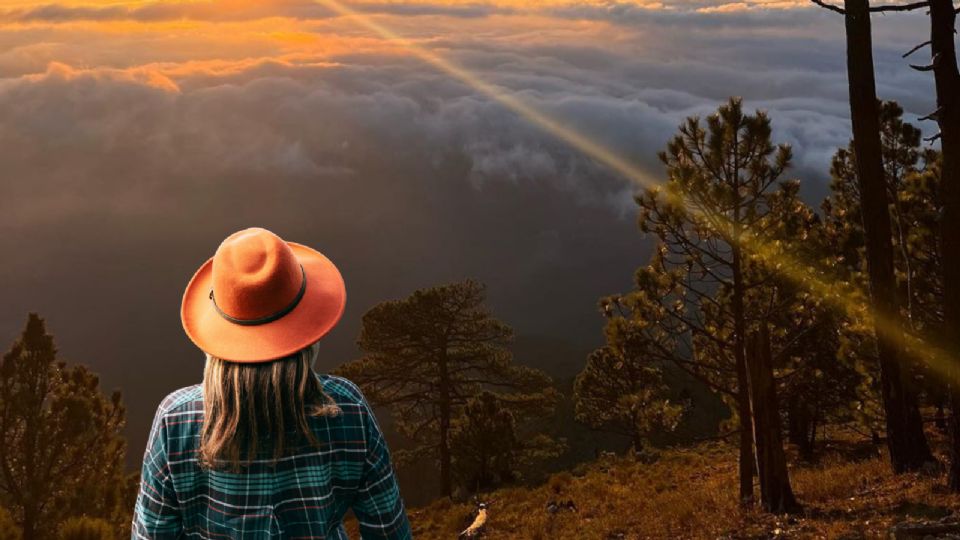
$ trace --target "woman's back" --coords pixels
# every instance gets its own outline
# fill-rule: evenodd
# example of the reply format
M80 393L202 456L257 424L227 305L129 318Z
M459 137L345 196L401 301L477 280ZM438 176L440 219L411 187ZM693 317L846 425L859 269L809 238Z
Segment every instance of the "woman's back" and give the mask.
M285 241L266 229L249 228L230 235L194 275L187 286L181 304L181 321L187 335L206 355L203 383L170 393L157 410L146 449L132 527L132 538L151 539L190 537L245 540L274 538L301 539L347 538L341 522L347 510L354 510L363 539L409 539L411 533L386 445L374 415L359 389L346 379L313 373L321 338L334 327L344 312L346 292L342 274L328 258L310 247Z
M144 460L143 486L138 500L134 522L134 538L176 538L182 535L206 538L256 539L265 538L347 538L342 526L344 514L352 508L360 523L362 538L410 538L409 526L394 478L387 448L369 406L356 386L343 378L320 374L321 387L340 409L340 414L311 417L309 421L320 445L302 444L290 447L285 455L275 460L269 456L253 460L237 472L202 467L199 452L204 412L202 386L196 385L173 392L161 404L156 414Z

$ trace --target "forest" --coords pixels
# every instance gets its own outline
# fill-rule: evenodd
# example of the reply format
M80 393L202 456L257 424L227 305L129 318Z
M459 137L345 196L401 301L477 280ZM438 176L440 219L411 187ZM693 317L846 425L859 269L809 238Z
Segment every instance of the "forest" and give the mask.
M438 284L378 304L363 315L356 357L334 371L359 385L390 431L392 457L403 481L432 491L430 501L407 508L417 538L960 538L960 73L957 66L954 29L957 10L949 0L871 6L867 0L847 0L841 5L812 1L845 21L852 138L831 159L829 195L816 205L802 199L791 147L774 140L771 116L736 97L718 104L714 114L686 119L658 155L662 168L660 183L635 192L636 234L654 242L653 257L633 273L633 287L597 299L596 323L605 344L583 356L572 379L551 373L550 358L531 358L515 347L516 333L487 305L487 285L474 279ZM0 540L127 538L140 472L128 470L122 393L104 394L98 376L81 363L64 362L44 318L33 312L0 364ZM903 57L930 59L903 68L927 72L934 82L936 109L918 121L937 125L936 135L925 138L900 105L876 93L870 14L917 10L929 15L930 37Z

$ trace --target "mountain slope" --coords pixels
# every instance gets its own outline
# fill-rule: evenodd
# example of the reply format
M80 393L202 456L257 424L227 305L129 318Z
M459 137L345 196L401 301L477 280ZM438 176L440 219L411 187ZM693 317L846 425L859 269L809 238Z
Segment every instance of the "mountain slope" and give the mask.
M805 507L803 516L777 517L739 509L736 500L735 451L725 445L711 444L683 450L666 450L651 464L629 458L605 457L567 472L555 474L540 486L501 489L481 497L490 507L484 539L542 539L737 538L866 538L883 536L892 524L908 519L936 519L960 510L960 497L940 493L943 478L918 475L893 476L884 458L868 447L866 457L857 458L850 447L828 452L819 464L792 468L793 485ZM418 539L452 539L469 524L476 505L442 500L409 512ZM563 508L568 501L573 501L576 511ZM547 506L553 501L560 507L554 512Z

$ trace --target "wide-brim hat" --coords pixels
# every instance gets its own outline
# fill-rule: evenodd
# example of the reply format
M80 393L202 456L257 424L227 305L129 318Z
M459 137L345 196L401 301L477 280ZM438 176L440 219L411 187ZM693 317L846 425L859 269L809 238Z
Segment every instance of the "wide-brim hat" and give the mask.
M186 335L203 351L220 359L236 362L264 362L289 356L315 342L331 330L342 316L346 299L345 285L339 270L326 256L307 246L282 240L279 236L263 228L250 228L232 234L221 243L215 254L198 269L188 284L182 299L181 319Z

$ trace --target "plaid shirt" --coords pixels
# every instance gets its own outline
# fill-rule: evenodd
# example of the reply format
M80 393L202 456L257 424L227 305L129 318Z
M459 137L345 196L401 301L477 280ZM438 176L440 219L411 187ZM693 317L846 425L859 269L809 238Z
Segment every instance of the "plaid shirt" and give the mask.
M348 539L341 520L350 508L358 519L362 539L412 539L412 534L394 475L387 446L370 407L357 387L346 379L319 374L324 390L340 407L342 414L309 419L322 447L307 447L287 455L274 464L268 459L255 461L243 472L236 473L204 470L198 464L198 451L203 414L201 386L196 385L173 392L160 404L153 423L144 458L140 488L133 516L131 539L203 538L208 539Z

